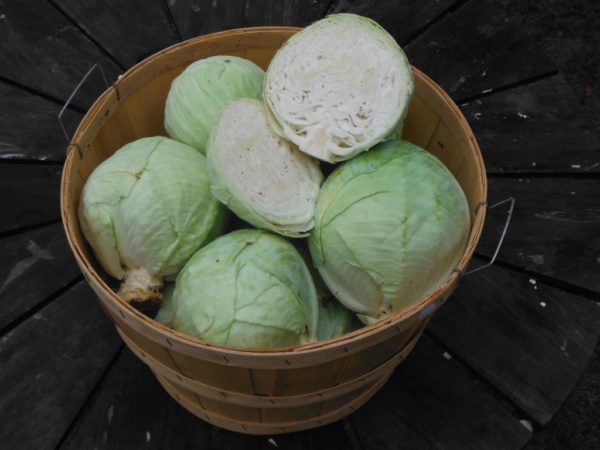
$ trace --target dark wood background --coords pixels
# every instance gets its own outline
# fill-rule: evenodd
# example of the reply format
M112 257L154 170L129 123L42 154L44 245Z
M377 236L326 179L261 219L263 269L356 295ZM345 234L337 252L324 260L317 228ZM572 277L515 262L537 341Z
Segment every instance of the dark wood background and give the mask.
M596 345L600 331L600 159L598 135L565 79L531 36L491 0L354 1L162 0L0 0L0 333L0 448L71 449L94 448L328 448L361 449L432 448L517 449L542 432L576 383ZM125 348L86 284L71 255L60 221L58 189L67 144L55 117L76 84L93 63L100 63L110 82L136 62L169 45L197 35L230 28L260 25L303 25L340 10L367 15L382 24L405 49L411 62L438 82L460 106L479 140L488 170L490 203L512 195L518 200L509 233L496 266L464 278L458 290L434 318L417 347L378 394L350 418L319 429L271 438L246 436L214 428L186 412L163 391L148 369ZM97 75L86 83L65 114L65 125L71 133L103 86ZM485 232L473 265L483 264L492 252L506 214L495 209L488 216Z

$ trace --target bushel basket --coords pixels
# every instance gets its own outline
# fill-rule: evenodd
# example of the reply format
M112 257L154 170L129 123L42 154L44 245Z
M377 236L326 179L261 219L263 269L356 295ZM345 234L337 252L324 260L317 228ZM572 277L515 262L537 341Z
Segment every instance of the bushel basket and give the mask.
M220 427L244 433L273 434L312 428L340 419L361 406L382 386L415 345L432 314L452 293L478 242L485 218L486 180L484 165L477 143L466 121L456 105L434 82L415 68L415 92L405 124L403 137L438 156L460 182L470 205L472 224L468 243L456 271L436 290L386 320L331 340L289 348L270 350L244 350L209 344L173 331L153 320L119 299L99 270L96 260L85 242L78 223L77 210L82 186L96 166L125 144L142 137L166 134L163 125L164 105L172 80L190 64L198 59L220 54L234 55L250 59L265 69L276 50L298 29L285 27L264 27L235 30L203 36L170 47L144 60L128 71L99 97L80 123L68 152L61 185L61 213L70 245L87 280L98 296L101 304L126 343L150 368L167 391L182 405L198 417Z

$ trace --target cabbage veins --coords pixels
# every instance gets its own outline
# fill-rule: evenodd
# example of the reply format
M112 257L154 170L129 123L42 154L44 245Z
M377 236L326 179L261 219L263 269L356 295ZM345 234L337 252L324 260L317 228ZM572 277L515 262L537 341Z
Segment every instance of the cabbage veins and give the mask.
M216 237L223 231L227 210L211 195L205 157L196 150L188 146L164 137L148 137L127 144L98 166L88 178L82 192L79 208L79 217L82 230L103 268L112 276L118 279L125 279L118 294L127 301L162 298L159 292L164 279L173 279L196 250Z
M370 151L346 163L334 171L323 184L317 203L314 229L309 239L309 248L314 262L323 279L335 297L348 308L358 313L363 322L370 323L397 311L437 288L450 274L457 264L465 248L470 228L470 215L466 198L458 182L443 164L431 154L408 142L396 140L382 143Z

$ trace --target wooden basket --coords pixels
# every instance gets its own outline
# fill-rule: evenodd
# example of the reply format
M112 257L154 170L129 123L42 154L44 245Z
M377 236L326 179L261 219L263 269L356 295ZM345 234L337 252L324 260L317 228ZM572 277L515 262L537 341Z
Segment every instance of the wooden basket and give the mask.
M98 296L102 306L127 344L151 369L168 392L185 407L199 417L218 426L243 433L272 434L295 431L319 426L342 418L363 404L379 389L414 346L435 309L444 302L455 288L460 274L456 271L436 290L386 320L332 340L290 348L259 351L212 345L176 332L154 321L120 300L99 273L95 260L84 241L77 218L77 208L83 184L95 167L123 145L141 137L166 134L163 125L163 110L171 81L192 62L211 55L226 54L249 58L265 69L273 54L298 29L285 27L265 27L235 30L203 36L170 47L137 64L99 97L80 123L68 153L61 184L61 213L70 245L86 278ZM404 138L428 150L440 158L457 178L466 194L472 214L472 227L467 247L457 267L464 270L479 239L485 217L486 175L480 151L471 130L458 108L438 86L415 68L415 93L404 127Z

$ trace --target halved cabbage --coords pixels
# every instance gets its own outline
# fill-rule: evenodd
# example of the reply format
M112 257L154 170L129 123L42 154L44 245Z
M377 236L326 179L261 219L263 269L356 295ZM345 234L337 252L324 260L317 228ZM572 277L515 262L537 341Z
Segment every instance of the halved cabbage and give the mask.
M318 318L318 303L314 286L306 264L293 245L283 238L265 231L254 230L238 230L220 237L199 251L192 257L178 276L173 297L173 328L178 331L213 343L255 348L289 346L315 340Z
M205 159L196 149L164 137L150 137L137 140L124 146L96 168L89 177L82 191L79 208L79 217L82 230L103 268L113 277L124 280L119 293L126 301L156 299L161 299L160 289L164 279L171 279L175 277L192 254L202 246L221 234L225 226L227 211L211 194Z
M239 98L250 98L261 99L264 76L264 71L251 61L239 57L224 55L218 55L199 60L189 66L173 81L166 101L164 125L166 130L172 138L198 149L204 154L208 138L212 127L222 107L231 100Z
M275 55L267 70L263 95L276 131L297 145L303 152L325 161L332 162L347 160L389 137L399 129L406 114L413 90L413 79L410 65L403 51L389 34L375 22L367 18L351 14L335 14L316 22L291 37Z
M371 323L403 308L418 298L431 292L445 280L456 266L464 250L470 229L470 214L466 198L459 184L447 168L433 155L408 142L393 140L380 144L370 151L342 165L329 176L322 186L315 213L315 227L309 239L309 247L314 263L326 284L337 299L350 309L358 313L361 321Z
M280 234L293 237L305 236L314 225L314 209L322 177L318 163L300 151L291 143L273 133L266 118L264 105L260 101L249 99L239 99L228 103L219 115L211 134L207 148L207 159L212 193L242 219L257 227L274 231Z

